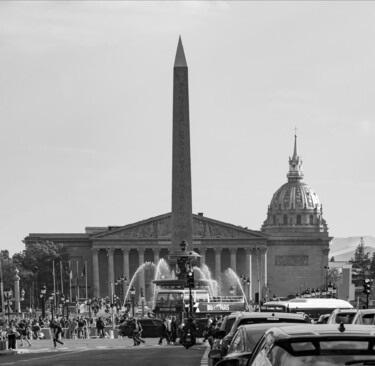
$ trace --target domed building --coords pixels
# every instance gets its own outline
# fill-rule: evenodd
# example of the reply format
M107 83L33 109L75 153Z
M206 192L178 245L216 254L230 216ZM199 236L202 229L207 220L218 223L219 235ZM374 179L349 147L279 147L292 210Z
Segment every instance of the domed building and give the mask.
M278 296L300 293L308 288L320 288L325 285L326 268L328 264L329 242L333 238L329 237L327 224L323 217L323 208L315 191L303 182L302 161L297 152L297 136L295 136L293 156L289 158L289 171L287 175L288 182L281 186L275 193L268 208L267 217L262 226L261 232L269 235L267 242L267 256L268 288Z

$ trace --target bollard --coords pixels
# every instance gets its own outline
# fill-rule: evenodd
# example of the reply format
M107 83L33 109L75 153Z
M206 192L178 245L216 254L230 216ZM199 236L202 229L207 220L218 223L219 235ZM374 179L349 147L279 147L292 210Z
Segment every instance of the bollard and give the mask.
M112 339L114 339L114 331L112 330L110 330L109 334L109 338Z

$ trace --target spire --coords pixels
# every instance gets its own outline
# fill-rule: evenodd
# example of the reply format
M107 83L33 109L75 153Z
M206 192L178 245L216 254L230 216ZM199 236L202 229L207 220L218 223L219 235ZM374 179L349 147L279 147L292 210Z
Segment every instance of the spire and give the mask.
M288 181L289 182L295 182L299 181L303 179L303 173L301 169L302 161L302 159L298 156L297 149L297 135L295 131L295 134L293 156L289 158L289 171L287 175Z
M294 150L293 157L297 157L298 156L297 151L297 136L295 132Z
M181 35L179 38L179 40L176 55L174 67L187 67L187 65L183 47L181 39Z

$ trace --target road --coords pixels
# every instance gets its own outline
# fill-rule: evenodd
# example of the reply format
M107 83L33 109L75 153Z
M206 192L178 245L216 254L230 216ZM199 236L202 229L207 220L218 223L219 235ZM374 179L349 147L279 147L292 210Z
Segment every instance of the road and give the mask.
M209 349L206 344L199 343L193 347L187 350L180 345L157 345L157 339L146 339L146 343L136 347L133 346L131 340L110 340L94 339L92 340L64 340L64 345L59 346L55 349L50 341L46 340L35 342L32 347L26 347L18 348L17 354L4 354L0 355L0 365L5 366L17 365L38 366L50 365L63 366L77 366L81 365L100 366L106 365L111 366L123 365L132 366L207 366L207 356Z

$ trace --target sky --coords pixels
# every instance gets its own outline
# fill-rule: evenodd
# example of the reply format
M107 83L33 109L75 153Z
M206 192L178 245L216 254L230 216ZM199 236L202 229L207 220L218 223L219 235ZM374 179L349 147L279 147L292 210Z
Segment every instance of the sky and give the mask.
M189 71L189 83L193 213L203 212L209 218L260 231L274 192L287 181L288 158L292 155L295 129L298 136L298 151L303 161L304 180L317 194L323 206L323 213L332 237L374 236L375 178L375 2L363 1L262 1L159 2L103 1L0 1L0 194L1 249L8 249L11 255L24 249L23 239L30 233L84 233L85 227L124 225L171 212L172 158L172 98L173 66L179 35L182 39Z

